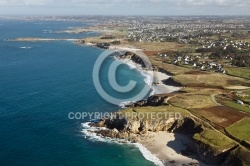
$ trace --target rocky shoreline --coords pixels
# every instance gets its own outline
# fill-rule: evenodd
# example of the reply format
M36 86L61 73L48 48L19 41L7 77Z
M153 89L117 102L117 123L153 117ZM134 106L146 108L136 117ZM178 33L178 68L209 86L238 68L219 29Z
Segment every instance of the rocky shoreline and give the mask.
M167 119L141 119L138 117L132 118L126 116L120 111L107 118L101 119L95 123L90 123L89 126L96 128L98 130L90 131L99 136L105 138L118 139L122 143L130 142L133 143L140 143L149 149L151 147L158 148L157 152L161 152L161 156L156 156L162 161L164 165L228 165L232 166L241 162L240 166L245 164L240 159L233 152L241 148L238 144L232 144L232 146L222 149L217 149L212 145L201 139L196 139L195 135L202 136L202 133L206 130L215 130L213 128L191 114L180 119L171 118ZM156 107L166 105L168 105L168 99L170 94L164 94L160 95L155 95L151 96L146 100L142 100L126 106L127 107L134 108L139 107L147 109L147 107ZM187 138L190 140L181 151L177 153L176 147L172 148L173 157L169 156L168 152L170 152L167 146L169 142L163 142L170 139L165 137L172 137L177 134L181 134L182 136L181 142ZM138 55L128 52L118 57L121 59L128 59L141 66L143 70L149 70L149 67L140 59ZM170 85L176 85L180 87L183 85L177 83L170 78L161 82ZM161 71L161 68L154 68L151 70ZM156 136L159 134L164 136L162 137ZM154 141L158 139L158 143ZM166 70L164 73L168 73ZM157 85L157 82L153 83ZM154 153L154 150L150 151Z
M174 155L180 155L184 157L190 158L190 161L195 161L188 163L183 163L181 164L192 165L234 165L229 162L234 161L236 157L230 153L238 147L238 144L228 149L225 149L221 151L214 151L212 146L205 143L197 140L192 137L198 133L202 133L209 126L206 126L193 117L185 117L177 120L173 118L166 120L157 120L133 119L123 116L119 111L110 117L105 119L100 119L99 122L94 123L90 123L89 126L94 127L99 129L94 131L88 131L94 133L98 136L106 138L116 139L120 140L120 143L141 143L147 147L148 140L153 139L158 134L162 132L166 134L168 133L173 135L180 134L186 139L188 138L190 140L184 149L180 151L180 154L171 154ZM168 160L170 159L167 155L160 158L164 163L170 165L171 162L176 165L179 161ZM162 138L163 144L166 145L164 142L166 138Z

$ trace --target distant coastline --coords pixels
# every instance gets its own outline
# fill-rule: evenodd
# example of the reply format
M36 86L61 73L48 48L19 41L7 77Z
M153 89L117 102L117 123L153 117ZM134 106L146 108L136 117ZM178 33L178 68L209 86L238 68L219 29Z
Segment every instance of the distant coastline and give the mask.
M169 126L162 127L162 122L156 121L134 121L128 118L127 121L130 121L138 131L138 126L146 128L142 133L137 131L131 134L128 130L122 131L108 126L104 122L115 119L100 119L99 126L107 128L104 130L97 130L96 136L98 135L103 138L127 138L134 133L135 137L132 141L138 142L148 149L152 155L158 157L163 163L167 163L171 165L180 164L188 164L198 165L199 162L203 164L200 159L206 163L217 164L226 163L237 157L232 153L236 148L241 149L241 141L237 141L234 137L228 137L226 128L228 124L224 125L223 123L232 120L223 115L227 114L224 109L231 109L235 113L236 109L226 106L216 101L216 96L219 96L223 93L230 93L226 90L240 90L238 86L243 85L246 90L250 85L249 81L216 73L198 71L191 66L190 68L172 64L171 62L165 62L164 57L159 57L161 51L154 51L150 59L157 70L154 73L154 95L146 100L136 102L131 105L127 104L128 110L136 113L153 110L161 111L159 108L163 110L167 109L171 111L180 111L189 118L184 118L182 122L176 121L177 125L176 130L165 130L172 128ZM90 43L90 40L84 41L86 39L54 39L32 38L18 38L10 41L32 42L49 41L71 41L81 45L103 49L95 45L100 41L106 41L99 39ZM188 135L191 136L193 148L191 151L198 154L198 160L191 157L186 157L180 153L180 149L184 150L188 155L190 151L185 149L187 144L182 143L187 139ZM119 45L112 45L107 48L116 51L144 51L146 50L135 46L135 48L127 47L123 44ZM156 128L160 126L160 130L153 130L141 125L145 123L149 123L156 124ZM152 78L153 76L145 70L138 68L138 70ZM236 115L241 118L248 115L241 111ZM214 144L210 137L213 136L220 144ZM166 145L170 143L176 143L170 149ZM132 60L123 59L124 63L129 64ZM217 113L212 112L219 109L223 117ZM208 110L209 114L204 114L204 109ZM175 94L168 94L176 91L180 91ZM147 137L141 139L146 133ZM167 73L172 73L170 78ZM192 133L185 133L190 130ZM96 125L91 123L92 127ZM90 131L93 137L93 131ZM74 32L65 32L68 33L76 33ZM167 124L172 126L172 123ZM225 142L229 144L224 145ZM186 162L181 163L182 160ZM88 128L84 131L87 132ZM182 134L181 136L177 134Z
M175 164L185 164L186 162L191 163L197 163L200 161L190 158L186 157L166 147L163 149L160 147L164 146L174 139L174 133L160 132L161 133L155 132L151 132L144 138L139 141L134 145L139 148L139 149L146 159L152 162L157 165L162 166L167 163L169 163L175 160L182 160L185 162ZM168 75L159 71L149 71L145 70L138 64L129 59L123 58L125 59L120 59L116 59L123 61L127 65L133 66L144 75L149 79L153 79L152 91L153 89L151 96L156 95L167 94L178 91L183 88L179 86L169 85L162 83L172 77ZM24 42L39 42L60 41L69 41L74 43L79 44L80 39L67 39L45 38L19 38L13 39L7 41ZM133 48L124 46L110 46L109 50L130 52L143 51L142 49ZM97 130L87 127L86 128L87 124L83 124L85 128L83 133L87 136L97 138L97 140L100 140L99 136L92 132ZM85 43L80 45L91 47L99 48L95 44L91 43ZM180 148L185 149L185 145L180 142L180 144L175 145L175 148ZM181 136L183 140L189 139L184 135ZM121 105L123 107L127 105L132 103L125 103ZM118 142L126 143L122 139ZM161 144L159 144L159 140L165 140L165 142L161 141ZM133 101L135 103L139 101ZM159 153L157 156L156 152ZM103 140L105 141L105 137Z
M177 66L164 62L163 57L156 57L165 51L154 52L152 58L150 57L152 64L162 72L156 72L157 77L153 78L158 80L155 88L164 86L158 90L158 95L153 95L146 101L140 101L131 105L131 109L129 108L125 111L129 110L138 113L136 106L141 112L157 109L148 107L153 106L161 106L168 105L171 111L172 106L174 111L180 108L184 108L187 113L187 118L182 119L184 122L180 128L187 128L184 130L180 129L166 131L167 126L165 129L156 130L155 132L147 129L139 134L135 131L139 140L135 139L140 143L165 164L170 165L201 165L206 166L207 164L220 164L224 162L230 162L231 158L226 155L237 147L233 140L224 135L215 128L211 129L211 125L209 121L200 122L200 117L192 113L188 108L190 107L188 103L190 101L196 103L198 108L201 103L205 105L203 107L217 106L218 102L213 102L213 96L219 93L218 89L223 89L224 85L218 86L212 80L209 85L205 80L207 79L216 78L222 78L220 74L215 74L209 78L199 79L205 75L209 75L211 73L205 73L182 67ZM130 131L123 130L113 131L114 126L107 131L103 133L100 130L99 134L105 137L126 138L128 132L130 138ZM221 145L213 145L213 142L209 142L209 138L201 139L203 134L207 132L211 132L217 136L221 135L217 138L220 142L220 139L227 140L228 147L224 147ZM137 128L138 123L143 125L139 127L145 127L147 123L151 123L159 125L158 127L162 125L160 121L154 122L152 121L146 122L146 120L138 120L135 123L131 118L127 118L126 121L132 121L130 125L136 125L133 127ZM165 84L170 84L175 88L180 88L175 91L180 91L173 95L166 92L167 87ZM191 123L201 126L201 129L189 128L189 124L185 124L185 121L192 121ZM100 39L95 39L94 43L99 42L106 42ZM124 42L121 46L110 46L112 49L124 46ZM199 95L203 95L205 93L206 99L202 98L200 99ZM189 143L182 144L188 139L193 140ZM170 147L165 146L174 142L175 145ZM169 77L165 74L170 72L173 77ZM102 119L99 125L105 124L103 125L107 127ZM125 47L125 51L135 51L129 49ZM138 51L145 51L142 46ZM111 118L106 121L112 121L115 119ZM174 102L172 101L172 97L176 98ZM213 156L216 152L220 155ZM231 85L229 81L226 85ZM195 103L192 107L196 108ZM179 123L181 122L175 121L174 123ZM222 79L230 79L224 77ZM124 48L119 50L124 51ZM153 103L157 101L160 103ZM223 148L225 149L221 150L217 150ZM210 93L216 93L213 95ZM190 117L193 120L189 120ZM188 134L187 132L192 132ZM140 140L143 136L144 138Z

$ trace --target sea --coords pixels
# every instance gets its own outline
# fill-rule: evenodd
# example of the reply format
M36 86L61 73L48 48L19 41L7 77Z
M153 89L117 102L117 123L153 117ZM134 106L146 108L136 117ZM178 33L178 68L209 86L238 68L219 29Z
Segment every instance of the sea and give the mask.
M96 90L93 81L93 67L98 57L102 54L103 50L92 47L78 45L71 41L57 41L23 42L9 41L12 39L24 37L43 38L53 38L76 39L100 35L97 33L90 33L88 32L79 34L57 33L59 31L74 27L85 27L92 26L94 23L66 21L29 21L1 19L0 22L0 165L5 166L113 166L150 166L157 165L157 161L146 149L139 145L129 144L122 144L115 142L88 136L84 132L84 125L91 120L90 118L72 119L69 118L69 113L86 112L90 113L97 112L114 112L122 109L121 105L114 105L102 98ZM131 80L136 81L137 85L132 93L117 97L125 98L138 93L143 87L147 85L145 78L139 71L125 64L120 66L116 72L117 82L121 85L125 85ZM101 81L103 84L105 91L111 95L117 95L108 84L108 76L106 72L115 59L111 57L107 58L102 68Z

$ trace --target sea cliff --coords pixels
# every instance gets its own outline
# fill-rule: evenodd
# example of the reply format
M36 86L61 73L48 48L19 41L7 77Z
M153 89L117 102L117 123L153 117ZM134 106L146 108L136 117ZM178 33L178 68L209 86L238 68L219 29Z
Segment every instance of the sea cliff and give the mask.
M120 142L125 143L128 141L134 143L140 143L148 149L151 153L155 155L166 165L238 165L250 165L250 161L247 158L250 154L249 150L242 146L234 140L228 137L220 131L215 128L201 117L195 115L186 107L187 103L183 103L183 107L178 101L177 105L172 99L175 94L164 94L150 96L148 99L139 101L126 106L127 108L114 114L109 117L101 119L95 123L90 123L90 126L98 129L90 132L102 137L116 139L120 140ZM162 81L162 83L168 86L190 86L184 84L184 81L179 81L176 78L175 73L170 72L158 66L152 66L152 70L161 72L175 76ZM128 52L119 56L118 59L123 59L132 61L141 66L143 70L148 70L149 68L139 57L138 55ZM176 113L180 113L183 117L153 118L140 118L138 114L145 113L159 113L167 113L171 112ZM214 103L205 101L203 106L203 96L199 96L199 99L194 98L195 101L199 100L199 106L195 105L187 105L190 107L202 107L213 105ZM187 94L180 97L192 97L193 94L188 94L191 93L196 93L198 90L189 88L190 92L184 90L174 93L187 93ZM207 96L210 102L210 95ZM127 116L129 112L132 116ZM218 87L210 87L214 89ZM154 84L158 84L156 81Z
M104 137L108 137L114 139L118 139L123 143L127 141L134 143L148 143L147 140L151 139L158 134L162 132L167 133L171 133L174 135L181 134L183 138L187 138L190 140L184 149L180 151L182 156L190 157L194 158L196 162L184 163L187 164L200 165L197 161L201 160L203 164L216 165L247 165L248 160L245 155L246 149L233 142L224 147L216 146L204 140L197 138L198 134L201 138L203 133L207 130L211 130L208 126L204 125L201 121L192 117L185 117L177 120L173 119L163 120L155 120L137 119L133 119L125 117L119 112L106 119L100 119L100 121L96 123L91 123L90 126L100 128L102 129L94 131L98 136ZM166 155L165 158L163 156L161 159L165 164L168 162L173 162L173 160L170 161ZM163 141L165 145L169 142L164 142L166 138L162 138L162 143ZM174 163L178 163L180 161L174 161ZM242 160L241 156L244 159L244 155L246 159Z

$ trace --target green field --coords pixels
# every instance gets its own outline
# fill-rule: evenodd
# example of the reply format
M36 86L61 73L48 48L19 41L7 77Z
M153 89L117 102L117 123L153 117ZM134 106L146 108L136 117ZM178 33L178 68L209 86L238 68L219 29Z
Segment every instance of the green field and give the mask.
M170 118L174 118L172 117L176 115L174 114L177 113L177 116L181 116L180 118L190 114L187 110L173 106L169 106L161 106L155 107L147 106L149 107L144 107L128 108L121 111L122 114L127 117L133 119L137 118L137 116L141 119L147 119L149 120L157 118L157 119L166 120ZM160 117L157 117L158 116Z
M250 103L250 90L246 90L248 91L244 91L243 95L244 94L248 96L240 97L240 100L244 101L246 103ZM250 109L250 108L249 107L249 109Z
M225 149L228 149L234 146L235 144L232 140L221 133L215 130L207 129L202 133L198 133L193 136L194 139L200 141L209 145L211 145L212 148L214 148L214 150L221 151Z
M248 68L232 67L227 67L223 68L225 69L228 75L230 75L243 78L248 79L250 79L250 69Z
M250 90L248 90L243 93L250 95Z
M231 101L224 101L223 104L229 107L234 108L238 110L243 111L249 113L250 113L250 107L239 104Z
M250 142L250 118L246 117L230 126L226 128L227 131L234 136L240 139L241 140L245 140L249 142Z

